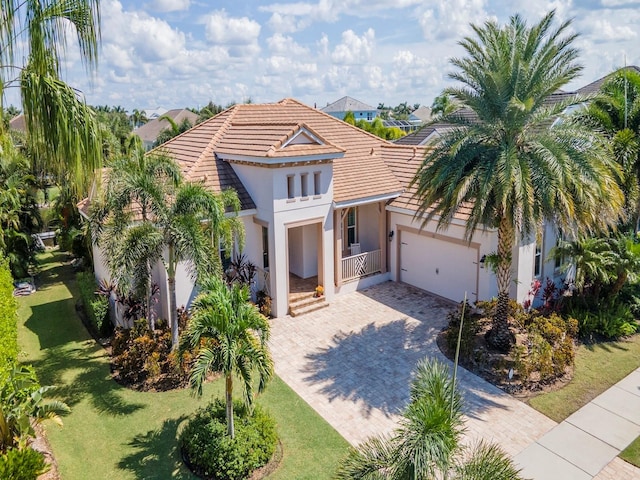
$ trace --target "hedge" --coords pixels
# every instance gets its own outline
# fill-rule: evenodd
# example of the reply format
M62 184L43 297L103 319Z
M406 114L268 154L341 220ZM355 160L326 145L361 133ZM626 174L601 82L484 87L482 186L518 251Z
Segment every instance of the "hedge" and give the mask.
M8 259L0 254L0 365L4 365L11 363L17 359L18 352L17 331L17 302L13 294L14 287Z

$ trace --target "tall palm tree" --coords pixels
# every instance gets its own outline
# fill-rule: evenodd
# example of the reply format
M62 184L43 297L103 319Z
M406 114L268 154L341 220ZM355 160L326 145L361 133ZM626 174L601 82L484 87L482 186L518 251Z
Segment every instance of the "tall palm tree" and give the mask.
M375 437L352 449L340 465L337 475L338 480L425 480L436 478L475 480L515 480L520 478L517 470L510 459L497 446L481 443L469 452L461 445L460 440L463 433L462 400L447 366L434 360L424 359L416 368L411 386L410 401L403 413L400 425L391 437Z
M105 259L113 281L125 291L131 287L140 297L143 292L149 292L149 280L152 268L158 261L162 262L166 270L169 290L169 310L173 349L177 347L179 335L175 284L177 267L180 262L188 262L193 279L221 269L217 248L219 237L229 249L234 238L243 241L242 225L235 216L226 216L227 208L233 213L239 212L240 205L237 195L232 189L215 195L199 183L189 183L184 181L176 164L168 157L156 154L144 155L140 153L131 159L119 161L109 175L104 199L92 212L92 229L95 233L96 242L111 254Z
M436 139L413 180L419 207L416 215L425 223L437 217L438 229L446 228L460 211L469 209L466 221L466 237L469 241L477 230L487 227L498 229L498 240L496 273L498 290L498 303L488 341L496 349L508 351L514 339L508 325L508 304L511 281L512 252L517 238L530 238L543 221L552 221L565 231L592 231L618 222L624 196L617 182L618 167L608 153L606 141L599 133L566 115L552 128L548 128L570 105L580 102L580 98L550 105L546 101L549 96L578 75L582 68L576 61L578 53L572 46L576 36L566 32L571 22L564 22L557 28L552 27L555 14L553 10L531 27L517 14L503 27L490 20L482 26L472 26L477 38L467 37L460 42L468 56L450 60L459 71L450 74L451 78L462 83L461 87L447 89L445 93L475 113L476 121L452 114L447 120L458 127Z
M70 24L74 28L81 58L89 72L96 68L99 36L99 0L0 0L0 97L4 96L5 89L19 85L30 143L41 165L36 165L34 171L47 171L70 182L80 190L87 186L89 178L101 161L101 144L95 119L92 110L77 96L77 91L60 79L60 60L65 52ZM15 60L25 58L24 66L18 65Z
M589 105L584 115L586 121L596 128L603 130L612 143L615 156L623 171L624 177L623 187L626 195L626 206L634 223L633 227L637 233L640 229L640 73L630 69L623 69L612 76L602 85L599 94Z
M270 329L268 321L250 301L248 287L235 283L228 286L218 277L212 276L201 282L201 291L192 304L191 319L180 344L180 354L188 351L198 352L190 374L190 385L201 395L204 383L211 372L222 372L225 377L225 392L227 427L228 435L233 439L235 435L233 416L233 380L235 375L242 380L244 401L250 407L253 402L253 386L257 374L258 382L258 392L262 392L273 373L273 362L267 345Z

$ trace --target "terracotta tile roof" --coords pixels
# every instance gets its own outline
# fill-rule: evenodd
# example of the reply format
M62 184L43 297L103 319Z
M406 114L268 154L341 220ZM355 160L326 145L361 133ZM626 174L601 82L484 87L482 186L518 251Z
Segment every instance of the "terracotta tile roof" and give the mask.
M385 146L384 151L385 161L397 178L405 188L403 193L390 204L394 207L405 209L415 213L418 209L418 203L414 196L415 192L415 188L409 188L409 185L417 172L429 148L418 146L411 147L407 146ZM470 207L465 207L459 211L455 218L464 221L468 219Z
M165 116L170 118L179 125L185 120L187 120L193 125L198 120L198 115L186 109L174 109L168 111L159 117L151 120L133 131L133 133L137 134L144 142L151 143L155 142L160 133L164 130L171 127L170 123L165 119L159 119Z
M270 154L286 156L286 152L297 155L332 154L338 157L333 160L334 178L334 202L346 202L376 196L400 193L405 187L394 176L384 160L383 147L393 144L292 99L285 99L275 104L247 104L237 105L206 121L166 143L162 146L176 158L190 180L218 178L225 163L219 158L233 154L265 158ZM305 129L321 141L315 144L282 146L301 129ZM231 169L228 177L220 178L220 187L212 184L212 188L236 188L241 196L249 194Z

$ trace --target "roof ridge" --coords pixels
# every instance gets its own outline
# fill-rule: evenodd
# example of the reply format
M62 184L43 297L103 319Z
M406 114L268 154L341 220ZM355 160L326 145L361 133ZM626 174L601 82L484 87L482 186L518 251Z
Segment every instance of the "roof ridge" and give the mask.
M207 145L202 151L185 176L189 179L191 173L200 162L206 158L209 154L213 154L214 148L217 143L228 129L231 124L234 117L238 110L238 105L235 105L199 125L206 123L210 120L220 116L226 112L229 112L228 116L222 124L216 131Z

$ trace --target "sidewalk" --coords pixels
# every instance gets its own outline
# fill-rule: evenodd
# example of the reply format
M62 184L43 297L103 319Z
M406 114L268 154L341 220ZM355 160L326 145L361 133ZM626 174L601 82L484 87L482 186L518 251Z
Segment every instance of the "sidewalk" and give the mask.
M639 368L549 431L514 457L514 461L522 468L522 475L526 478L550 480L577 480L640 479L640 470L617 458L618 454L640 435L640 368Z

